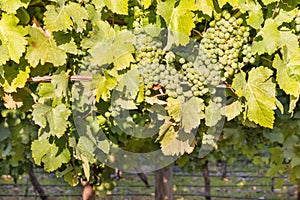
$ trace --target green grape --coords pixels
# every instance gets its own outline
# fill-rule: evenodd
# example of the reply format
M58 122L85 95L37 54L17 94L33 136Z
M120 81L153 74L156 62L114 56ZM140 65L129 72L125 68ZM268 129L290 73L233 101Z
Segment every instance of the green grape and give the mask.
M205 52L208 59L202 59L209 70L211 70L208 62L212 63L216 66L215 70L222 70L222 75L226 78L222 80L224 80L232 75L237 72L239 64L244 65L247 63L254 63L255 59L251 47L248 43L248 39L250 36L249 27L243 26L244 20L241 18L236 18L229 13L229 12L225 10L220 14L214 14L214 19L209 24L210 26L203 35L201 42L200 48ZM204 72L205 77L208 77L209 73Z

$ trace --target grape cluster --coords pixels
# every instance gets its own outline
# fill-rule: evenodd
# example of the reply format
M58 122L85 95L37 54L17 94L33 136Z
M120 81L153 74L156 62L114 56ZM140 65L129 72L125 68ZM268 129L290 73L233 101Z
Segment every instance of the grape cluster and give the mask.
M201 41L201 45L202 49L206 52L209 58L215 63L220 63L221 68L224 72L224 77L227 78L234 74L235 71L240 68L248 62L253 63L255 62L254 54L251 52L251 48L248 44L248 38L250 35L249 31L249 27L243 26L243 18L236 18L226 11L221 14L216 14L213 21L210 22L209 25L210 26L204 34ZM244 55L244 59L239 60L240 55Z
M147 23L147 20L145 16L146 16L147 12L142 10L139 6L134 6L133 9L134 15L134 19L133 24L134 32L137 34L141 33L143 31L143 27L142 29L144 23Z
M181 66L184 71L184 80L188 82L189 86L190 86L194 96L202 96L208 93L208 92L213 93L214 93L214 89L220 82L220 68L218 63L213 63L213 62L202 49L197 46L195 47L199 49L198 53L193 62L189 57L187 62L184 58L179 58L179 62L183 65Z

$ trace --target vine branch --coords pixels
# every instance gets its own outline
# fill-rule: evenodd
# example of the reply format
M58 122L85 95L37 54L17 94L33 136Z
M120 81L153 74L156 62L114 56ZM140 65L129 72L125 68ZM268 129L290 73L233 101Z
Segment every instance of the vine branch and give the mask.
M52 76L38 76L36 77L32 77L27 80L27 82L31 83L46 82L51 82L52 78ZM72 81L92 81L92 76L88 75L71 75L70 77L69 75L69 80Z

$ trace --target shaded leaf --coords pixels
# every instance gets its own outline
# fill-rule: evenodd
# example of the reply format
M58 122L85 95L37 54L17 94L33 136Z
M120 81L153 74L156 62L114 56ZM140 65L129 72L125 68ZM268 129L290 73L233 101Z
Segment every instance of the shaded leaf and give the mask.
M182 105L182 115L181 113L182 119L181 118L182 124L182 126L185 132L189 133L192 129L197 128L200 124L200 120L203 119L203 100L199 98L195 97L193 97L190 99Z
M243 110L243 109L242 105L240 101L234 101L234 102L229 105L228 104L225 108L224 106L225 111L225 115L226 115L228 121L232 120L233 119L239 115Z

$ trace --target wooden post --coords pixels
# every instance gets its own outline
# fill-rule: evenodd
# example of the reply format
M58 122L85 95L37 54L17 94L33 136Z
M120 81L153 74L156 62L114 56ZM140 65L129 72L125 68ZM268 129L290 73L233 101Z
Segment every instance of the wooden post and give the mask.
M211 200L210 185L210 177L209 173L208 160L206 160L202 167L202 171L204 179L205 187L205 199L207 200Z
M173 200L173 178L172 167L165 167L155 172L155 200Z
M29 173L28 172L29 176L31 182L34 187L34 189L38 192L41 199L43 200L47 200L48 198L45 193L45 192L42 187L35 175L33 170L33 166L31 165L30 164Z
M221 174L221 179L224 180L226 178L227 174L227 165L226 161L222 160L221 163L221 172L222 176Z

